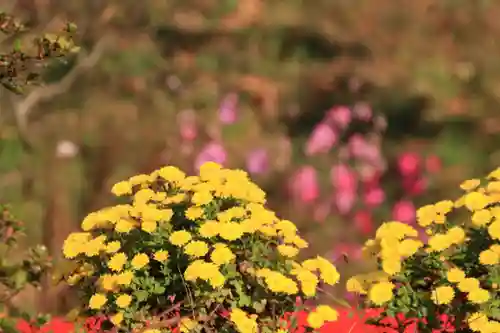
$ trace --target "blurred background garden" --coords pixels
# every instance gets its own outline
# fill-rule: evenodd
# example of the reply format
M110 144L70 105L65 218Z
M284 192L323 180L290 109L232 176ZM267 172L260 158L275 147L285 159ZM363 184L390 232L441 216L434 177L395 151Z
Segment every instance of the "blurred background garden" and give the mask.
M485 0L370 0L110 0L104 1L0 0L0 9L17 14L38 32L52 31L68 19L78 25L77 39L83 55L51 65L44 78L48 86L30 88L22 95L14 95L2 89L0 97L0 202L10 204L14 214L26 223L27 233L24 244L44 243L56 261L59 257L61 243L89 212L113 203L109 188L118 180L171 163L192 174L205 161L215 161L227 167L245 169L268 194L269 205L282 216L295 222L311 245L311 254L319 253L335 261L344 276L365 269L359 248L381 222L393 219L414 224L416 206L453 196L461 180L482 174L500 165L500 2ZM60 289L49 288L47 282L43 292L27 289L13 300L27 309L54 312L68 310ZM4 40L0 50L11 48L12 41Z

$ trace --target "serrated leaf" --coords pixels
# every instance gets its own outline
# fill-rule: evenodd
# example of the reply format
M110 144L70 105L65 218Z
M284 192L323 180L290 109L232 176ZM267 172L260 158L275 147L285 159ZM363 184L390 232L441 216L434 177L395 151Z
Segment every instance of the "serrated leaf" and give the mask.
M154 293L152 294L160 295L164 293L166 289L164 289L166 288L160 285L155 285L152 292Z
M251 298L247 295L244 293L239 293L239 297L238 304L239 307L249 306L253 303L251 303Z
M148 299L149 293L146 291L142 290L138 290L133 293L135 297L139 302L144 301Z
M262 301L258 302L253 302L252 306L254 310L255 308L256 313L260 313L264 311L268 300L264 299Z

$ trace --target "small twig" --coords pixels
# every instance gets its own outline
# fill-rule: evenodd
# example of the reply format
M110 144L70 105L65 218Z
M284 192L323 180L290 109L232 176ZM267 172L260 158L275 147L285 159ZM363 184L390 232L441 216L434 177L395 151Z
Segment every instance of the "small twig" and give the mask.
M160 313L160 316L167 315L174 311L175 310L179 309L180 307L184 302L184 300L182 300L173 305L171 307L164 311Z
M180 301L173 305L169 308L162 312L156 317L160 318L155 322L140 329L135 332L140 333L150 329L154 329L169 328L179 323L181 318L179 314L178 314L173 317L165 319L163 317L171 313L180 308L180 307L184 302L185 301Z
M187 295L189 299L190 304L193 317L195 316L194 309L194 299L190 290L188 287L186 282L180 269L178 265L177 264L177 268L180 276L183 282L183 285L186 291Z
M109 37L102 37L96 44L92 52L87 55L82 52L78 57L77 63L71 71L62 79L58 82L37 88L31 92L19 102L14 104L14 112L19 133L26 146L31 147L31 141L29 138L28 129L29 117L35 106L44 101L50 100L50 99L67 91L80 75L89 69L95 66L100 59L109 41Z
M352 305L351 305L335 296L331 293L325 290L324 288L318 287L317 290L331 298L334 301L338 304L342 306L344 306L350 309L353 309Z

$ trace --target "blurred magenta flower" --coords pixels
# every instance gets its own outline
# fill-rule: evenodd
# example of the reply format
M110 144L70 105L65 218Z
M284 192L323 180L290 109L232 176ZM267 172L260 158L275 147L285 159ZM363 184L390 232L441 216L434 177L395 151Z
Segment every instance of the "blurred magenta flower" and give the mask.
M351 211L356 201L358 181L356 173L348 166L344 164L333 165L330 171L330 181L334 190L332 199L338 211L341 215L345 215Z
M370 212L365 210L363 210L355 213L353 218L356 229L364 235L366 236L371 235L374 229L374 224L372 216Z
M368 104L363 102L359 102L354 105L353 110L354 117L363 121L369 121L372 119L373 113L371 106Z
M348 190L355 192L357 189L357 177L355 172L348 166L344 164L339 164L331 167L330 172L330 181L332 186L336 189Z
M380 173L380 171L385 169L385 163L381 163L378 165L374 165L370 163L359 163L356 167L357 172L359 176L360 181L365 183L369 181L375 177Z
M337 189L334 193L332 198L335 205L340 215L345 215L350 213L356 202L357 196L357 192L351 189Z
M372 173L370 176L363 179L363 184L365 188L372 188L379 187L380 185L382 173L381 171L379 171Z
M427 188L428 184L427 180L425 178L415 177L406 177L408 178L404 178L402 182L402 186L406 194L410 196L414 196L422 194Z
M338 106L331 108L327 113L327 121L332 123L341 129L345 129L350 123L352 119L352 113L350 109L348 107L344 106Z
M373 207L377 207L381 205L385 199L385 194L383 190L379 187L368 187L364 192L363 198L366 205L373 208Z
M337 134L332 127L324 123L319 123L313 130L306 144L305 151L306 156L312 156L317 154L326 153L334 146L337 140Z
M216 142L211 142L204 146L204 147L200 152L196 158L195 162L195 166L196 170L199 170L201 166L206 162L215 162L222 165L226 162L227 157L227 153L223 146Z
M414 222L416 217L416 209L412 201L406 200L402 200L395 203L392 210L392 217L394 220L410 224Z
M426 158L425 163L425 167L427 172L432 173L437 173L441 171L442 167L442 162L440 158L436 155L430 155Z
M260 148L252 151L247 155L246 162L246 168L249 173L254 174L261 174L267 171L269 167L269 160L267 150Z
M348 142L349 149L352 156L358 159L361 159L374 165L375 166L383 165L383 160L380 148L381 147L374 142L370 142L366 140L361 134L356 134L351 136Z
M397 162L398 170L403 177L414 176L418 174L420 170L421 160L420 156L418 154L411 152L405 152L399 156Z
M177 117L178 128L179 128L181 138L186 141L190 141L195 140L197 136L196 113L192 110L188 109L180 111Z
M219 107L219 117L220 121L224 124L233 124L237 119L237 107L239 98L236 93L228 93L223 99Z
M365 153L364 152L366 148L367 144L365 138L360 134L355 134L350 137L348 141L348 145L351 155L356 158L363 157Z
M314 201L318 198L320 193L318 181L317 176L317 172L315 168L311 166L304 166L299 168L291 180L290 188L292 196L297 200L304 203L309 203Z

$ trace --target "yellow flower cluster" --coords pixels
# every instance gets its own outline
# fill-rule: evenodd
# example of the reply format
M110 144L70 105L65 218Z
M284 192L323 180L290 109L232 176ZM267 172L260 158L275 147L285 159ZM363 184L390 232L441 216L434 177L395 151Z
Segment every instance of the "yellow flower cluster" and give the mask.
M492 320L490 320L486 314L479 312L470 315L467 320L468 325L471 330L475 332L485 333L500 332L500 322Z
M290 278L286 277L286 276L279 272L270 270L270 269L265 268L263 269L259 269L256 273L257 277L263 278L268 288L272 291L276 293L284 293L293 295L298 293L298 288L296 282Z
M187 281L195 281L199 279L209 282L212 287L217 288L222 286L225 282L225 278L219 270L218 266L216 264L204 261L205 260L196 260L190 264L184 272L184 276Z
M244 311L238 308L235 308L231 310L230 319L234 324L237 330L241 333L254 333L258 332L257 315L249 315Z
M467 313L473 308L478 311L468 317L469 328L473 331L483 333L500 332L500 322L490 315L497 310L500 299L498 292L498 267L500 260L500 168L488 175L486 185L479 179L471 179L464 182L459 187L465 192L457 201L445 200L421 207L417 212L417 222L429 237L426 243L420 242L417 230L410 226L396 221L386 222L377 230L375 238L367 241L363 249L364 254L371 258L376 258L380 271L353 276L346 282L347 291L369 296L368 301L378 307L382 306L409 292L415 292L414 297L422 297L422 305L429 299L437 306L454 306L453 310L466 309ZM415 281L410 280L415 271L426 272L430 275L422 280L420 275ZM461 208L470 214L470 219L465 219L460 215L451 215ZM399 290L401 283L411 286L408 290ZM460 223L451 220L455 216L461 216Z
M490 300L490 292L482 287L480 281L476 278L471 277L467 277L464 271L460 269L455 267L448 270L446 274L446 278L450 283L454 284L459 291L467 295L467 299L473 304L481 304L485 303ZM450 302L453 298L454 292L453 290L453 294L447 291L448 296L443 298L451 297ZM448 302L442 304L448 304Z
M438 305L447 304L451 303L455 295L455 293L454 289L450 286L440 286L435 289L432 293L432 294L431 298L434 303Z
M381 262L382 269L389 275L394 275L400 272L402 267L401 264L402 259L410 257L416 253L424 244L416 238L418 236L418 232L412 227L406 224L396 221L392 221L383 224L377 231L375 239L367 241L363 249L364 253L371 252L375 253L378 258Z
M89 301L89 308L111 315L115 324L120 323L131 304L139 304L145 300L136 300L132 290L141 290L141 281L172 272L179 272L185 280L205 304L207 299L211 299L213 292L203 286L208 286L232 296L230 279L239 279L242 283L244 274L251 278L272 297L277 294L315 296L320 281L330 285L338 283L339 275L335 267L326 259L318 256L300 263L294 260L301 249L307 248L308 243L298 235L297 227L290 221L278 218L274 213L266 208L265 193L249 179L245 171L224 169L216 163L208 162L201 167L198 176L189 176L173 166L166 166L150 174L137 175L114 185L111 191L116 196L129 198L129 203L106 208L89 214L81 223L82 232L70 234L63 245L63 253L66 258L76 263L90 266L85 273L79 271L70 276L73 285L90 276L95 287ZM258 321L257 315L248 315L241 310L233 309L231 320L240 332L251 332ZM312 313L312 322L329 321L336 316L325 307ZM275 251L272 256L255 256L256 251ZM234 267L241 268L241 263L250 262L248 269L234 272ZM165 285L167 274L159 281L168 291L169 285ZM176 290L186 290L186 288L172 288Z
M312 312L307 316L307 321L310 327L314 329L318 329L322 327L326 322L332 321L336 321L338 318L338 312L330 307L325 305L320 305Z
M293 261L291 262L293 267L289 274L295 278L295 280L277 271L274 271L267 268L258 269L255 273L258 278L262 279L268 289L275 293L283 293L291 295L298 293L299 289L296 281L300 282L301 292L308 297L312 297L316 295L318 283L321 279L326 285L335 285L339 280L340 276L334 265L322 257L319 256L313 259L308 259L300 263Z

